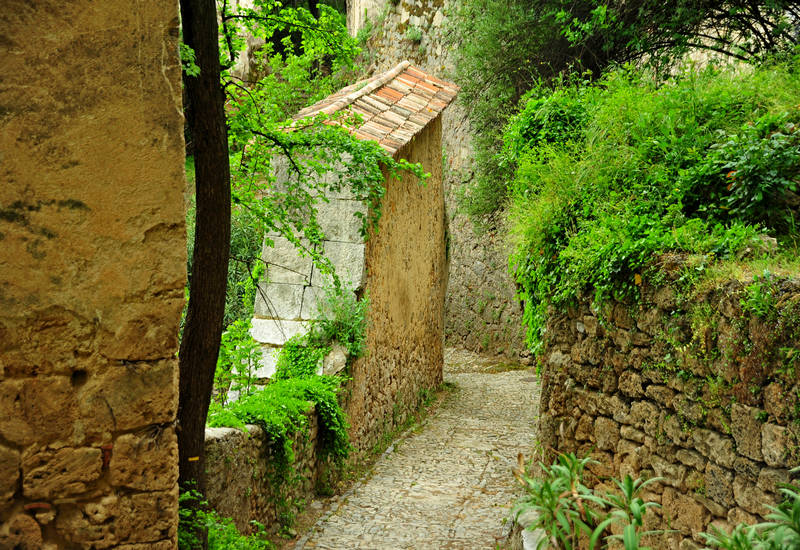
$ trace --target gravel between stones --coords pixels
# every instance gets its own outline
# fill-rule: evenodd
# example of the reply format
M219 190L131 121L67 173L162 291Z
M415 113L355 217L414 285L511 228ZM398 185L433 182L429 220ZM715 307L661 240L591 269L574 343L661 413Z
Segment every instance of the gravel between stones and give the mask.
M510 522L504 522L519 492L510 471L518 454L532 455L535 439L535 420L538 409L539 385L531 370L506 370L513 367L463 351L447 350L445 357L445 380L456 385L457 389L421 427L395 443L376 463L371 471L348 492L331 511L320 519L308 534L297 543L295 549L466 549L495 548L507 539Z

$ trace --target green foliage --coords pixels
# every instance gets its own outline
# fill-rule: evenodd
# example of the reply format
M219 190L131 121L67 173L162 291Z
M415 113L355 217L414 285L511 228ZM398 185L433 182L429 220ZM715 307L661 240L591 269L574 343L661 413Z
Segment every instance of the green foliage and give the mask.
M556 90L553 105L569 105L570 113L582 113L582 124L565 124L566 117L519 116L507 133L509 151L515 151L516 171L510 186L512 233L517 247L510 261L526 304L525 321L531 346L538 350L548 306L567 307L580 292L594 292L598 304L611 298L622 300L635 299L647 267L664 251L682 251L699 256L694 268L698 273L718 259L733 258L747 245L759 251L758 234L767 231L790 239L796 236L793 226L785 223L786 215L764 215L780 199L777 194L767 199L763 190L777 182L797 179L799 157L788 145L775 154L786 161L764 171L762 155L737 156L737 171L748 174L745 190L719 186L715 174L724 173L730 161L712 160L718 151L727 151L721 158L730 159L730 136L743 131L749 141L762 134L762 141L775 141L775 135L745 128L784 128L791 120L800 120L800 77L792 65L767 67L747 72L709 70L683 73L661 86L627 70L613 73L583 92ZM537 114L543 105L539 96L528 101L535 105L524 112ZM786 214L798 212L788 198L781 203ZM699 197L708 196L713 188L719 209ZM527 120L534 140L526 143ZM549 142L536 136L557 136ZM747 157L755 164L745 166Z
M319 342L328 343L337 342L346 348L351 359L361 357L365 353L366 339L367 317L369 306L369 299L366 295L358 299L352 291L332 288L327 288L323 297L318 297L318 306L321 319L315 323L312 339Z
M254 390L255 379L254 374L262 358L261 346L250 336L251 319L238 320L229 325L222 335L215 376L214 385L217 392L216 399L220 404L225 405L228 392L232 391L244 396L251 394Z
M660 480L656 477L644 481L627 476L622 480L612 479L616 489L600 496L583 484L583 471L593 461L588 457L581 459L571 453L560 455L550 467L539 463L542 475L530 476L525 473L522 463L514 472L527 493L518 501L512 513L517 517L528 511L536 512L535 520L526 529L542 529L546 535L540 540L538 548L552 547L561 549L615 547L612 543L619 541L625 550L647 549L642 544L643 537L661 534L669 531L643 531L644 518L649 508L660 507L657 503L644 501L639 495L644 487ZM769 506L770 513L764 522L752 526L743 524L735 526L730 534L712 527L712 533L701 533L711 547L726 550L788 550L800 547L800 486L788 484L779 489L784 499L778 506ZM611 524L617 524L619 534L612 534Z
M268 540L266 531L264 526L256 521L251 522L256 532L250 535L242 535L235 526L232 519L220 516L215 510L211 509L200 493L196 491L184 491L179 497L178 547L181 550L197 550L203 547L196 533L198 528L205 528L208 533L208 550L271 550L276 547Z
M419 43L422 38L422 32L420 28L414 26L410 26L407 30L405 35L406 39L407 39L413 42Z
M658 479L644 481L626 476L623 481L615 480L617 492L597 495L583 483L583 471L593 461L589 458L578 459L575 454L561 454L550 467L540 463L542 475L533 477L526 474L521 463L515 474L527 493L515 506L513 513L517 516L530 510L536 513L533 523L528 526L529 530L542 529L546 535L539 542L538 549L549 547L569 550L582 547L581 540L588 541L589 549L598 548L618 539L622 541L625 550L639 550L642 537L657 533L656 531L642 531L644 519L648 509L660 505L650 502L644 502L639 494L644 486ZM610 526L615 523L621 527L622 535L612 535Z
M317 368L331 348L325 346L311 344L307 335L298 335L291 338L286 342L281 350L277 360L276 371L272 380L281 380L312 376L316 374Z
M340 378L324 376L309 376L275 381L260 390L243 397L225 408L212 403L208 418L208 426L229 426L244 429L246 424L256 424L262 428L270 441L274 443L274 463L279 472L285 472L294 459L294 455L291 444L293 435L307 431L307 413L313 403L320 417L320 439L322 453L337 460L345 459L349 452L346 417L338 402L337 397L341 382Z
M741 305L743 310L761 318L766 318L776 311L777 299L775 296L775 283L770 272L766 270L762 276L755 275L752 283L745 288L745 295L741 300Z
M462 90L459 98L470 108L472 121L478 130L475 140L477 172L475 182L462 198L462 207L474 217L486 216L504 205L506 190L504 184L512 176L500 163L501 131L510 111L529 89L565 74L587 74L595 80L610 68L628 63L647 64L660 75L668 74L691 48L706 49L721 56L756 62L762 60L766 54L791 51L798 41L794 22L800 12L798 0L783 0L755 3L744 0L713 1L677 0L665 3L650 0L618 1L583 0L570 2L559 0L467 0L459 3L453 35L457 37L456 70Z

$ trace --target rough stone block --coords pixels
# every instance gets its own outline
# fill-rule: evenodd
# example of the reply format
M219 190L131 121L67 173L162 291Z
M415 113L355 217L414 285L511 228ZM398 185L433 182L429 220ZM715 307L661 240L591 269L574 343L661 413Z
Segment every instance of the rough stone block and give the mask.
M365 245L361 243L352 243L325 241L323 245L325 255L331 262L337 275L344 286L352 290L363 288L365 281ZM331 275L323 274L315 265L312 275L312 285L318 287L328 287L333 286L333 280Z
M601 450L612 450L616 448L617 443L619 440L619 429L618 424L609 418L599 417L594 421L594 434L597 448Z
M623 425L620 429L620 433L623 438L628 439L634 441L638 443L644 443L645 433L630 426Z
M730 525L735 525L742 524L753 525L759 522L758 517L745 511L740 508L733 508L728 511L727 520Z
M756 417L759 411L757 409L736 403L731 406L731 424L732 434L736 443L738 452L749 458L756 460L762 460L761 439L761 433L762 425Z
M723 468L710 461L706 468L705 476L706 496L719 504L729 507L734 504L733 485L734 475L732 471Z
M69 377L41 377L32 379L0 381L0 435L9 442L21 445L28 445L40 440L52 442L70 442L74 429L74 425L77 415L77 406L74 389L71 385Z
M301 284L310 284L312 268L312 261L310 257L301 255L297 248L286 237L276 236L269 236L274 246L269 246L266 239L262 249L261 259L266 263L265 282L276 283ZM303 241L305 246L309 246L309 241Z
M695 429L692 433L694 448L703 455L718 464L726 468L733 468L736 457L732 440L711 430L703 429Z
M114 431L130 430L152 425L170 423L175 419L177 411L177 381L178 371L176 359L166 359L160 361L135 363L111 367L89 379L77 392L79 402L80 418L75 427L76 434L103 434Z
M624 371L619 378L619 388L622 393L630 397L638 397L643 395L643 388L642 386L643 380L641 375L633 371Z
M16 490L20 474L20 453L13 449L0 445L0 511L2 511L13 496Z
M26 498L34 500L46 500L54 498L61 498L85 492L89 488L90 484L100 478L103 463L100 448L65 448L57 450L47 450L35 452L26 452L22 458L23 484L23 493Z
M325 240L352 243L363 243L365 239L361 236L362 218L356 214L366 217L367 209L361 201L334 199L327 203L321 203L317 205L318 215L318 220L325 236Z
M273 320L254 318L252 321L251 336L259 343L277 346L281 346L290 338L294 336L306 333L308 329L305 323L298 321L287 321Z
M257 378L271 378L276 371L278 355L281 349L268 346L262 346L262 356L258 367L253 374Z
M676 452L676 458L681 462L686 465L699 470L705 470L707 461L702 455L694 451L683 449L681 449Z
M663 478L662 483L678 488L683 484L686 474L686 466L673 463L660 456L653 454L650 459L650 463L657 477Z
M27 550L37 550L42 548L43 540L40 526L34 518L26 514L19 513L13 516L6 522L0 526L0 548Z
M254 313L256 317L267 319L300 320L305 286L302 285L279 283L260 284L256 296Z
M765 461L769 466L776 467L789 467L789 444L788 430L784 427L773 424L766 423L761 426L761 451Z
M664 517L670 519L672 528L676 529L685 535L692 535L703 531L709 514L703 506L690 496L682 494L670 487L666 487L662 496L662 512Z
M773 503L773 498L766 493L744 476L737 475L733 481L734 498L738 506L750 513L759 515L763 517L769 513L767 505Z
M173 427L157 428L137 434L124 434L115 440L109 465L111 485L145 491L171 490L176 484L178 476L178 459L177 438Z
M779 490L782 485L790 483L790 476L789 471L782 469L764 468L759 472L757 486L759 489L776 494L779 494Z

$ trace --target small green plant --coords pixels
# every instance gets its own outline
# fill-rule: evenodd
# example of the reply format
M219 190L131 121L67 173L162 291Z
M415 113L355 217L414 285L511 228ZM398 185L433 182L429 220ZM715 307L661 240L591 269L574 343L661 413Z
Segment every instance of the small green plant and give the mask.
M412 42L417 43L421 42L422 38L422 31L419 27L413 26L409 26L406 32L405 36L408 40Z
M261 346L250 336L251 320L236 320L222 334L214 383L216 391L215 400L223 406L227 403L229 391L236 392L242 396L250 395L254 390L255 372L262 358Z
M786 484L780 490L784 500L777 506L769 506L770 513L766 517L767 521L754 525L737 525L730 534L714 529L709 533L702 534L711 547L726 550L787 550L800 548L800 487L794 484ZM795 468L792 472L797 473L800 468Z
M351 291L342 289L326 289L320 300L318 296L318 306L321 319L315 323L310 338L313 343L328 345L333 342L337 342L346 348L350 357L355 358L362 356L365 352L366 340L367 316L369 309L369 298L367 294L359 299Z
M743 309L761 318L768 318L775 310L777 302L775 295L775 284L772 276L770 272L765 270L761 276L755 275L752 283L745 288L745 295L740 301Z
M250 535L242 535L236 527L231 518L222 517L210 507L201 494L195 490L181 492L179 500L178 549L183 550L199 550L203 547L198 536L198 530L206 530L208 534L208 550L271 550L276 547L268 540L265 526L255 521L251 522L255 531Z
M277 360L276 371L272 380L281 380L311 376L315 375L325 355L330 351L330 347L315 345L309 342L309 338L305 335L298 335L291 338L286 342L281 350Z
M523 512L536 511L536 519L526 529L542 529L546 535L539 541L538 550L548 546L568 550L581 547L583 540L591 550L616 540L621 541L625 550L639 550L642 537L663 531L643 531L643 521L648 509L660 505L644 501L639 495L644 486L659 480L655 478L645 481L627 476L622 480L615 480L617 492L597 495L582 482L585 468L594 461L590 457L580 458L570 453L560 455L551 466L539 463L543 475L534 477L527 474L521 455L518 466L514 471L515 476L528 493L515 506L513 512L518 518ZM616 523L622 527L621 534L612 534L611 525Z

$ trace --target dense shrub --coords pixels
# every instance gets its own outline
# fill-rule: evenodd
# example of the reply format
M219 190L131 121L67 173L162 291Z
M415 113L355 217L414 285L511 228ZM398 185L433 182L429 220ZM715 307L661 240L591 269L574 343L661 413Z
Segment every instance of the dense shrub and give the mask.
M526 115L539 112L548 103L533 97L506 131L506 148L516 152L517 169L510 185L512 232L516 248L511 262L526 305L525 318L532 347L539 345L547 305L565 307L581 291L592 290L598 300L634 298L645 268L659 252L674 250L705 255L709 260L732 257L764 231L781 238L796 236L794 222L798 213L797 186L800 172L797 125L800 121L800 77L791 65L734 71L709 69L701 73L687 71L661 85L631 71L616 71L580 93L558 89L551 96L560 116L547 118ZM580 117L565 117L561 112L582 113ZM530 142L518 137L532 135Z

